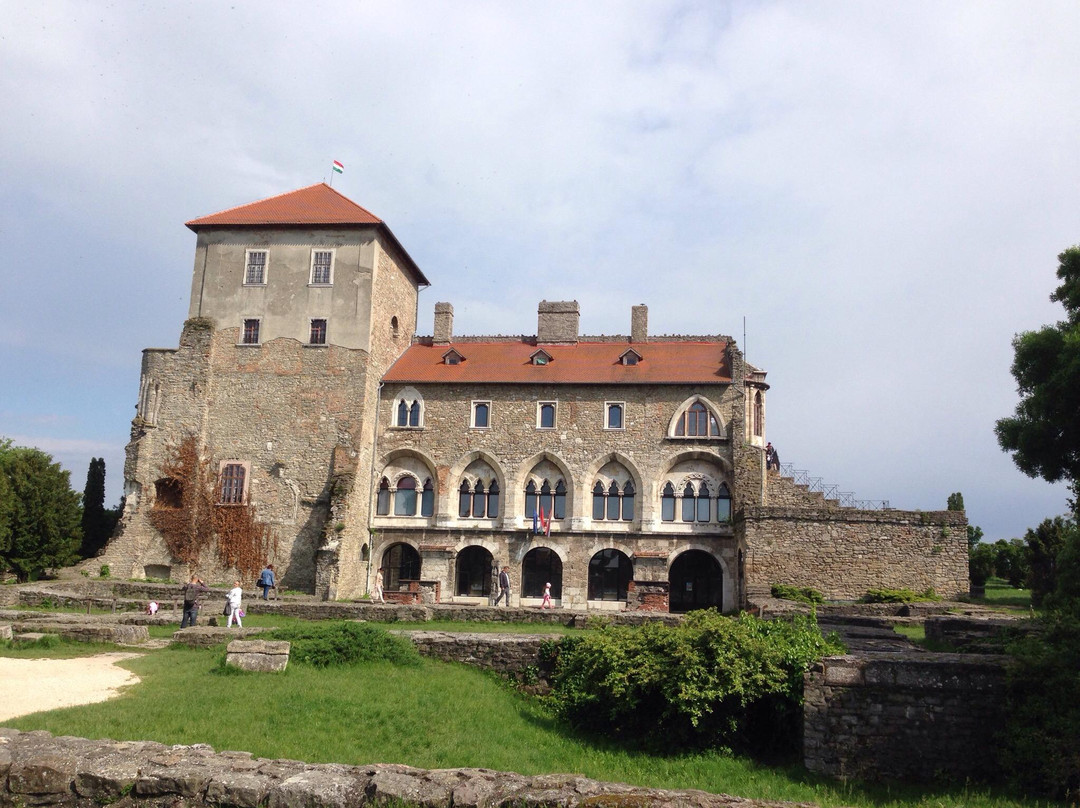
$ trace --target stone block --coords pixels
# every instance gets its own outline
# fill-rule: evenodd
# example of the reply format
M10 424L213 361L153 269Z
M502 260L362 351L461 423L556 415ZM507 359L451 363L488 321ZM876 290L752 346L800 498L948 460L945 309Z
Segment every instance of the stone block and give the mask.
M72 758L57 754L44 753L23 761L14 761L8 773L8 788L11 793L23 795L63 794L69 793L75 774L75 762Z
M233 640L227 647L226 664L250 671L266 672L283 671L287 666L290 650L290 643L285 641L245 640Z
M328 771L329 766L318 769L311 769L292 776L272 788L267 799L267 808L352 808L365 802L365 793L369 782L368 778L358 771L352 775L342 772Z
M8 624L0 625L0 640L11 640L13 637L13 633L12 626Z

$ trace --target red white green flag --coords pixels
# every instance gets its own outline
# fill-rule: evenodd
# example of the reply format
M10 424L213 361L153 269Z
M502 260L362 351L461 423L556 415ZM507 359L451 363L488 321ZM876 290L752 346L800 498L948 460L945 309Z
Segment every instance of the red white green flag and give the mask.
M333 171L337 173L343 173L344 165L340 162L336 160L333 163Z

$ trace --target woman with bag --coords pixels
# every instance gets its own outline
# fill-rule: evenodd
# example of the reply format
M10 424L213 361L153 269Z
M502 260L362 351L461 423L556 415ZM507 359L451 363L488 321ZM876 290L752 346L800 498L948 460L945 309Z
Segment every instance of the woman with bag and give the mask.
M238 627L242 628L241 615L241 606L243 591L240 580L234 581L234 588L227 593L227 602L224 613L228 616L227 627L231 629L234 619Z

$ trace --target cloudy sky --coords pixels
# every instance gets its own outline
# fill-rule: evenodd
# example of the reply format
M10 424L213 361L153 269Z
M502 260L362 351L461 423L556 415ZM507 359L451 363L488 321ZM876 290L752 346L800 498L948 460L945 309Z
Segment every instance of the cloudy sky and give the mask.
M1066 489L1024 477L996 445L992 425L1018 401L1010 367L1013 334L1062 318L1049 299L1059 252L1080 240L1080 3L1063 2L544 2L81 2L0 0L0 434L53 453L81 491L90 456L106 457L109 506L121 496L123 452L137 396L141 349L176 346L187 307L196 236L182 225L188 219L327 179L332 159L347 167L333 186L386 221L434 284L421 295L421 332L430 334L434 302L453 302L457 334L535 333L538 300L577 299L584 333L628 333L631 305L648 304L650 333L729 334L744 342L750 361L770 372L768 435L785 461L847 491L905 508L942 509L949 492L963 491L969 516L992 539L1011 537L1066 508Z

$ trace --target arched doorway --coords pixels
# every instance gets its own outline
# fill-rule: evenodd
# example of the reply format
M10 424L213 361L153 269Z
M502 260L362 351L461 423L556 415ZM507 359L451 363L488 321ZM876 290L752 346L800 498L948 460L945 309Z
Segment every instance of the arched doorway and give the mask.
M672 564L669 573L669 610L674 614L698 609L713 608L722 609L723 595L723 573L719 562L709 553L699 550L688 550L677 557Z
M478 546L470 546L460 551L457 556L456 565L456 583L455 594L459 596L480 597L488 597L491 593L493 558L491 553L485 548Z
M557 553L549 548L540 547L529 551L523 560L522 567L522 597L537 598L542 597L545 584L551 583L551 597L557 599L561 599L562 562Z
M632 562L623 552L613 549L605 549L595 554L590 561L588 577L588 600L626 601L629 582L632 576Z
M420 556L416 549L405 543L398 543L390 546L384 552L381 565L384 569L384 589L388 591L401 591L403 582L418 581L420 577Z

